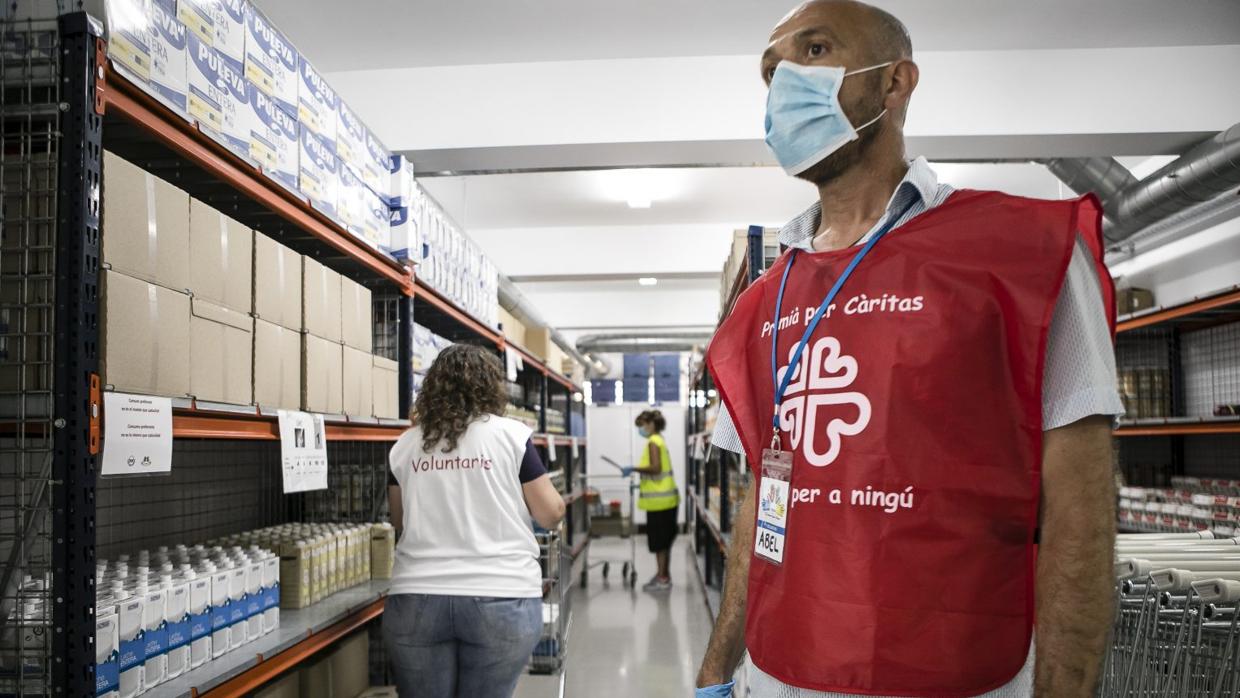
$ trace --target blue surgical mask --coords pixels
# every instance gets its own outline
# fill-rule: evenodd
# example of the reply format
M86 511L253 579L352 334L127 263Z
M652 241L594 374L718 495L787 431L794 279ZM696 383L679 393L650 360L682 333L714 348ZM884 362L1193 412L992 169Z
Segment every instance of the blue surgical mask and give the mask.
M639 427L638 430L639 435L644 438L648 438L651 435L649 430L644 427Z
M844 78L893 64L888 62L849 72L842 67L806 66L784 61L777 66L770 84L765 122L766 141L780 165L791 175L797 175L820 162L846 144L858 138L857 131L873 124L888 112L886 108L867 123L855 129L838 102L838 95Z

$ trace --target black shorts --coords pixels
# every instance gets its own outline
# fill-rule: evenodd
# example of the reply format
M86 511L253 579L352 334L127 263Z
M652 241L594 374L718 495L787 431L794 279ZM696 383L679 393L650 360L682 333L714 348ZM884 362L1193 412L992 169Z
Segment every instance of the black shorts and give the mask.
M646 529L649 551L653 553L669 550L678 532L678 507L660 511L647 511Z

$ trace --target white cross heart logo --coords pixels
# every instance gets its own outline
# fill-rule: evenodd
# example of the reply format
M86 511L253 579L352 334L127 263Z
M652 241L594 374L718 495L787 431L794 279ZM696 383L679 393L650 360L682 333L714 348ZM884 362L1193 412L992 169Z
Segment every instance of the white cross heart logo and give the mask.
M802 353L779 409L779 424L781 430L790 434L793 448L801 448L806 459L812 466L823 467L833 463L840 454L842 437L858 435L867 427L871 413L870 403L866 395L853 391L841 392L855 381L858 363L852 356L842 354L839 341L835 337L826 336L817 340L809 351ZM850 405L857 407L857 417L852 422L834 416L821 431L817 424L820 408L831 405ZM827 440L825 452L819 449L819 440L824 434ZM790 367L785 365L777 372L781 381ZM790 350L788 360L790 365L795 351L795 346Z

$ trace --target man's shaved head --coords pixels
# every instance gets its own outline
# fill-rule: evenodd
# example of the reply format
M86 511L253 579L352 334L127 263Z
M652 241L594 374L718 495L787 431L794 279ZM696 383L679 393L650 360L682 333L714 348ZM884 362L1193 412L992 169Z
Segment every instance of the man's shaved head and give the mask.
M763 79L769 83L779 64L786 61L797 65L839 67L851 72L872 68L843 83L838 96L842 110L853 124L863 124L878 118L882 120L860 131L858 139L845 145L816 165L796 176L820 184L834 178L866 159L875 143L889 133L888 141L899 139L890 149L903 150L901 129L906 115L908 102L917 79L916 67L912 63L912 42L907 29L901 21L886 11L856 0L808 0L784 17L773 30L760 63Z

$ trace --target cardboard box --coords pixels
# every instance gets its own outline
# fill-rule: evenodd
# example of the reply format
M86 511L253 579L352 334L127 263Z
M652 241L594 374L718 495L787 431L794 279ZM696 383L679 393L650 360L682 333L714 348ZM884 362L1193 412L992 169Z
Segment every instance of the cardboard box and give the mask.
M263 234L254 232L254 248L253 309L256 317L288 329L299 331L303 330L303 263L300 255Z
M250 3L246 0L206 0L213 5L214 47L224 60L237 72L244 74L244 69L246 42L246 16ZM186 0L179 0L182 4Z
M151 7L151 58L150 91L158 100L184 116L187 110L187 30L178 18L176 0L153 0Z
M300 694L302 698L339 698L333 694L332 672L332 664L330 656L310 664L305 664L299 673L300 683Z
M372 294L369 289L350 279L341 276L340 281L341 294L340 311L342 326L342 340L345 345L368 353L373 349Z
M386 206L391 180L392 154L374 134L368 127L365 131L365 150L359 174L364 182L375 194L383 198Z
M335 154L334 145L327 142L302 122L299 126L299 189L309 200L312 206L331 218L340 219L339 204L340 189L339 180L339 160Z
M191 304L192 316L190 322L190 392L197 400L238 404L252 404L253 398L252 350L253 346L253 319L248 315L194 297Z
M400 418L399 409L399 366L397 362L378 356L373 356L372 380L373 398L373 416L381 418L392 419Z
M254 327L254 352L253 356L254 402L259 406L295 410L301 407L301 333L257 318Z
M526 346L526 328L524 324L502 307L498 309L499 321L502 327L502 331L506 339L520 346Z
M367 157L366 132L366 127L342 98L338 102L336 136L336 151L342 163L342 167L349 170L359 177Z
M398 259L411 259L416 262L422 260L422 241L419 233L426 203L426 197L413 179L413 167L403 156L395 155L393 159L397 169L392 174L392 206L389 218L389 242L387 251Z
M245 7L245 76L269 99L296 122L298 110L298 79L300 54L290 41L256 8L251 4Z
M524 346L530 353L544 361L548 360L552 353L553 344L551 340L551 329L543 327L541 328L527 328L525 335L526 341Z
M151 75L151 55L150 48L152 39L151 12L151 0L105 0L105 14L108 31L108 55L120 71L139 85L146 87Z
M257 162L267 177L291 190L296 191L298 180L298 133L296 117L285 110L250 79L247 70L247 98L248 108L245 117L248 121L250 158Z
M177 0L176 5L177 17L187 31L195 35L209 46L214 47L215 41L215 17L219 10L219 0Z
M337 216L342 225L351 233L360 239L365 239L363 229L369 214L365 197L368 191L365 185L353 169L346 166L342 157L339 162L338 173L338 183Z
M303 384L301 405L303 410L331 414L343 414L343 373L344 361L343 354L344 346L335 341L331 341L308 333L302 335L302 368Z
M343 350L343 413L350 416L365 417L373 416L373 356L368 352L345 346Z
M278 680L266 686L254 694L256 698L300 698L300 673L294 670L293 672Z
M369 633L363 629L339 643L330 656L332 689L332 695L338 698L354 698L370 687L369 676Z
M104 384L118 391L160 396L183 397L190 393L190 296L108 269L103 276L103 331L101 371Z
M248 83L245 79L241 65L233 62L217 50L219 83L224 87L219 93L220 126L218 131L207 129L207 134L223 144L233 153L248 161L252 161L250 150L251 124L250 110L248 102Z
M247 314L252 311L253 269L253 231L206 204L195 199L190 200L190 252L192 260L189 290L196 297L238 312Z
M1152 292L1146 289L1132 287L1116 290L1116 296L1117 314L1122 315L1138 312L1155 306L1154 297Z
M183 191L106 151L104 155L102 200L103 216L103 262L112 269L142 280L177 289L187 288L189 279L189 256L188 223L189 196Z
M300 83L298 87L299 97L298 120L302 126L311 130L335 153L337 118L339 99L335 91L307 59L301 54L299 61Z
M192 32L187 32L187 112L189 117L201 126L217 133L224 133L223 106L227 91L220 78L220 60L219 55L209 42Z
M303 327L306 332L336 343L342 342L341 296L341 278L339 274L308 257L303 257Z
M391 249L390 223L391 219L391 210L385 200L372 192L368 187L362 187L361 212L362 213L360 234L363 240L372 247L386 252Z

